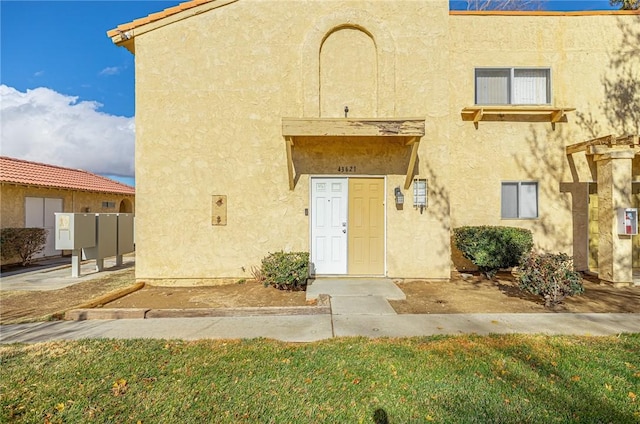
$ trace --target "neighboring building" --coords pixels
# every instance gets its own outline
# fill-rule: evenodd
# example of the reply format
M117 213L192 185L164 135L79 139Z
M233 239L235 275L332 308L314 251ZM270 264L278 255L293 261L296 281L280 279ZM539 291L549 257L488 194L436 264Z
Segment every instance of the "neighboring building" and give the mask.
M631 282L632 260L638 265L638 236L618 236L614 214L619 207L637 207L640 188L638 77L640 73L640 15L636 12L568 13L489 13L449 12L449 1L302 1L194 0L121 26L107 33L114 42L136 54L136 169L138 193L136 278L172 284L190 284L229 278L242 278L271 251L309 251L317 275L369 275L408 278L448 279L452 265L451 228L467 225L506 225L532 229L537 249L573 254L577 269L598 271L606 281ZM588 206L599 196L599 210Z
M0 175L1 213L0 224L1 228L13 228L33 227L44 228L48 230L46 247L39 257L61 255L61 251L55 249L55 240L54 233L55 221L54 212L134 213L135 199L135 189L119 182L84 171L0 156Z

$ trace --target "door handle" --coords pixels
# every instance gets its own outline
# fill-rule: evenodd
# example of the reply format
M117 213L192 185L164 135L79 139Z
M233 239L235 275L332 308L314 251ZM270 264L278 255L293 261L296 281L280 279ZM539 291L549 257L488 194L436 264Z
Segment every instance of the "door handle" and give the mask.
M346 234L347 230L345 229L343 229L342 232Z

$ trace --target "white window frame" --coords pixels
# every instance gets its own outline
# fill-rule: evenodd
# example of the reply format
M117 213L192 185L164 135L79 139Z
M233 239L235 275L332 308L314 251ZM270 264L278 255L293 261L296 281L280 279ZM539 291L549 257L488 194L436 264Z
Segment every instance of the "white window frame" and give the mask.
M474 103L477 105L551 105L552 101L552 84L551 67L476 67L474 71ZM514 90L515 82L515 73L520 70L542 70L546 71L547 80L546 87L546 102L538 103L540 102L518 102L515 96ZM478 75L479 71L509 71L509 79L507 82L507 103L478 103Z
M539 219L539 185L538 181L501 181L501 200L500 204L501 208L501 219ZM505 216L505 202L509 199L505 199L504 192L505 186L515 186L517 187L515 202L516 202L515 209L517 212L517 216ZM521 200L527 193L523 191L522 187L533 185L535 186L535 214L526 213L524 201ZM514 209L512 204L510 209Z

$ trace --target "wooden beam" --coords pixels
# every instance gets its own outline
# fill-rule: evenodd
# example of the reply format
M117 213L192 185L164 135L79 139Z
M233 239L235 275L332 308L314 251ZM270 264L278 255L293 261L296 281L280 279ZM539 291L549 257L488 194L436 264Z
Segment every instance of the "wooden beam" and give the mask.
M593 155L593 160L597 161L605 159L632 159L640 153L640 149L636 148L628 148L624 149L607 146L589 146L587 153Z
M519 113L545 113L547 114L554 111L561 111L566 112L575 111L575 108L560 108L552 106L522 106L514 105L492 106L478 106L464 107L462 112L474 112L480 108L485 113L502 113L506 112Z
M560 122L560 121L564 114L564 110L562 109L557 109L559 110L555 110L551 111L550 116L551 122L553 123Z
M462 121L472 121L477 130L479 121L499 121L522 122L551 122L554 129L557 122L567 122L566 112L572 111L576 108L560 108L548 106L512 106L507 105L503 106L476 106L463 108L461 112Z
M616 138L612 135L605 136L570 145L565 148L566 154L568 155L579 152L585 150L590 146L603 145L607 144L610 145Z
M295 176L294 178L295 171L292 159L292 150L293 142L291 137L286 137L285 142L286 146L287 166L288 172L289 190L293 190L295 186Z
M550 117L552 129L553 130L555 131L556 123L561 121L564 115L564 111L563 109L559 109L551 112Z
M282 118L282 132L284 137L301 136L383 136L420 137L425 134L425 120L418 118L394 118L392 119L364 118Z
M480 108L474 112L473 121L475 129L478 129L479 125L478 123L482 120L483 114L483 109Z
M614 144L619 145L637 145L638 143L639 136L637 135L625 135L627 136L623 136L615 138Z
M415 166L417 155L419 144L419 138L415 137L411 150L410 158L404 185L404 189L407 190L409 189L413 177L413 173Z
M598 145L611 144L615 141L616 137L615 136L610 134L611 135L608 135L592 139L587 141L590 145Z

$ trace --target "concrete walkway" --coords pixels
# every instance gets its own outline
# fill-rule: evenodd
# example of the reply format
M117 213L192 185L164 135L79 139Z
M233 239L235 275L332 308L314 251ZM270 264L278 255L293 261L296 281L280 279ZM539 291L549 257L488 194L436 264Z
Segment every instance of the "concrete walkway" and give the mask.
M308 286L307 297L311 299L327 293L330 297L330 306L324 314L277 314L257 316L224 316L133 319L120 319L73 321L60 321L0 326L0 343L24 342L29 343L63 339L104 338L213 339L231 339L264 337L290 342L308 342L338 337L353 336L376 337L402 337L456 334L501 334L524 333L558 335L609 335L627 332L640 333L640 314L581 314L559 313L524 314L396 314L386 299L403 299L405 294L389 279L317 279Z
M510 334L519 333L561 335L589 335L596 336L640 332L640 314L445 314L423 315L316 315L174 318L102 320L72 321L60 321L0 326L0 343L24 342L29 343L63 339L70 340L89 338L114 338L195 339L232 339L264 337L290 342L309 342L337 337L356 336L373 337L402 337L461 334Z
M56 290L82 282L103 277L113 272L133 267L135 264L135 255L125 255L123 258L123 264L119 266L115 266L115 257L105 259L103 271L97 271L95 260L81 262L80 277L72 277L71 264L71 257L63 257L51 258L40 262L36 262L35 266L23 269L19 269L9 272L2 273L0 280L0 290L43 291Z

